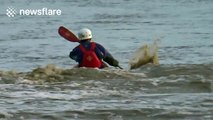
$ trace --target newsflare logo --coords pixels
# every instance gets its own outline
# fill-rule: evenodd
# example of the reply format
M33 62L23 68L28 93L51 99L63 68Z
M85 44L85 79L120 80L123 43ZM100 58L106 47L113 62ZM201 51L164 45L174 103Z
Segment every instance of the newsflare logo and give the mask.
M62 14L62 11L59 9L49 9L45 7L40 9L20 9L18 10L11 6L9 7L7 7L6 11L6 15L9 17L15 17L16 15L29 16L58 16Z
M12 7L8 7L6 10L6 15L9 17L14 17L17 13L16 9L15 9Z

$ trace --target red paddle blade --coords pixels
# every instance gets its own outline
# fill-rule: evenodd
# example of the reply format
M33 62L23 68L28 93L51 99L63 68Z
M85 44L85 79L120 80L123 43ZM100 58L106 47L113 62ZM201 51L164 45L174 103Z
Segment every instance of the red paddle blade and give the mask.
M60 26L58 30L58 32L62 37L71 42L79 42L79 39L74 35L76 34L74 34L66 28L62 26Z

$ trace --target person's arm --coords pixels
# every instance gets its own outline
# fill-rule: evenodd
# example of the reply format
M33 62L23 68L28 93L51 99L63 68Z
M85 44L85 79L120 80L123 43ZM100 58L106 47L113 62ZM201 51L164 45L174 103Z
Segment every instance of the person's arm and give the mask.
M103 54L103 60L106 62L110 65L116 67L120 67L119 64L119 62L105 49L102 45L98 44L97 43L97 47Z
M81 58L82 54L77 46L76 48L75 48L70 52L69 57L79 63L80 63L82 56Z
M116 59L112 57L106 56L103 60L109 64L110 65L115 67L119 67L119 63Z

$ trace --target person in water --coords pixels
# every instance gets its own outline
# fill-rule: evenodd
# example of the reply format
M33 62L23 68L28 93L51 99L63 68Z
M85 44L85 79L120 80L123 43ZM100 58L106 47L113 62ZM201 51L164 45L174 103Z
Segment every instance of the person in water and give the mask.
M112 66L117 67L119 67L119 62L115 59L113 57L103 46L95 42L92 42L92 32L88 28L84 28L80 30L78 34L78 37L80 41L79 43L81 43L71 51L69 57L77 62L78 62L78 67L98 68L103 68L108 67L106 63L107 63Z

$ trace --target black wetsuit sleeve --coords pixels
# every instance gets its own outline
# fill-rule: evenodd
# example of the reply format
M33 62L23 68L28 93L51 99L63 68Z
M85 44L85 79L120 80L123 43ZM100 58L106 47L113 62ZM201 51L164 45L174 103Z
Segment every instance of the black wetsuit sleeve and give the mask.
M119 62L115 59L112 57L106 56L103 60L108 63L108 64L112 66L119 67Z
M109 64L110 65L115 67L119 67L119 62L114 58L113 57L102 45L95 43L97 44L97 48L103 53L103 60Z

